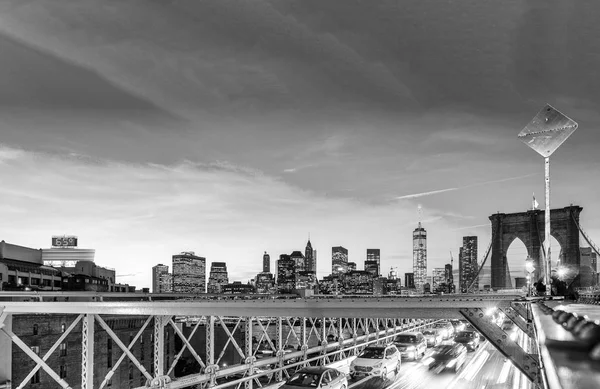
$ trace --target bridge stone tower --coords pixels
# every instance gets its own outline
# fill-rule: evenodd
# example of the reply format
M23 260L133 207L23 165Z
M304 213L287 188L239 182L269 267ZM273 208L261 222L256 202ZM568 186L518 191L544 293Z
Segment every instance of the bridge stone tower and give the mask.
M541 210L530 210L526 212L508 214L500 213L489 216L492 226L491 271L491 288L503 288L508 286L509 282L507 278L507 263L506 252L514 239L519 238L526 246L528 254L533 260L536 265L533 282L541 278L541 249L545 234L544 225L545 212ZM560 254L561 265L570 268L568 273L564 278L568 285L575 279L573 286L579 286L579 278L574 278L579 274L580 256L579 229L578 231L579 217L583 207L572 205L568 207L550 210L551 222L551 234L560 244L562 253L558 252L551 252L552 266L555 266Z

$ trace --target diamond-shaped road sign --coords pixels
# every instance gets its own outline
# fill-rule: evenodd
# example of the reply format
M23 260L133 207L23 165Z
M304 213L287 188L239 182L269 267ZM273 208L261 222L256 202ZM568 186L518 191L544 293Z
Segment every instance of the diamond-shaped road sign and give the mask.
M577 123L557 110L553 107L547 104L518 135L520 140L544 157L549 157L578 127Z

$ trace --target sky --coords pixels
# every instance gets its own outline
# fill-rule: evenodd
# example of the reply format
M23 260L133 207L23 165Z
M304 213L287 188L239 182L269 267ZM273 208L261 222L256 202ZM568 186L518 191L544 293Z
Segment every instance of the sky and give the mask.
M2 188L0 239L12 244L48 249L52 235L77 234L81 248L95 248L97 265L116 268L118 281L141 287L151 286L151 267L159 263L171 265L171 256L185 250L228 265L230 280L246 281L262 270L263 251L270 253L273 271L278 255L304 249L308 236L318 253L318 278L330 273L332 245L347 247L350 259L362 270L367 248L381 248L381 271L396 267L399 274L412 271L412 231L420 220L428 232L428 268L441 267L457 254L464 235L478 235L481 254L491 238L490 214L520 212L530 208L533 194L544 207L544 159L521 142L516 136L547 102L578 122L580 128L551 156L551 207L582 205L581 223L592 238L600 239L599 172L600 34L600 5L597 1L465 0L358 1L354 0L154 1L146 0L66 1L5 0L0 3L0 181ZM517 271L527 253L517 242L509 251L509 265Z

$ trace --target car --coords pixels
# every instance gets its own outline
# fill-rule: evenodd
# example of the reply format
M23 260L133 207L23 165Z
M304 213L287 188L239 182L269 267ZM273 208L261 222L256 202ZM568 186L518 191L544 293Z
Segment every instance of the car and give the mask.
M453 326L455 331L455 333L457 333L466 329L466 323L460 320L450 320L450 322Z
M454 341L465 346L468 351L473 351L481 345L482 339L480 335L477 331L471 330L466 330L458 333L455 337Z
M424 359L422 363L435 373L439 373L445 370L450 370L456 373L465 363L467 351L463 345L459 343L455 343L450 345L441 345L434 348L432 353L428 357Z
M416 360L422 358L427 348L427 341L424 335L420 332L406 332L398 335L394 338L393 343L398 349L403 359L409 359Z
M442 336L444 340L452 338L454 334L454 328L450 322L446 321L439 321L433 324L433 329L439 331Z
M439 331L433 330L425 330L421 332L425 338L427 342L427 347L434 347L443 342L443 338Z
M389 372L394 372L396 376L400 370L401 364L401 357L400 353L395 345L390 344L385 346L368 346L351 362L349 370L351 378L366 376L378 376L384 379L386 379Z
M509 336L511 340L516 341L518 337L517 327L513 321L507 318L503 322L501 327L504 332Z
M327 367L306 367L297 372L280 387L284 389L303 388L316 388L339 389L346 389L348 386L348 381L346 375L336 369Z

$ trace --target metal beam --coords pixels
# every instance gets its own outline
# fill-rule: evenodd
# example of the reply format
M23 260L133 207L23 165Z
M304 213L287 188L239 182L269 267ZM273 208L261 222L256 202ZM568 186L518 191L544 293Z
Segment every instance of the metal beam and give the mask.
M463 308L459 310L467 320L492 344L496 347L496 349L512 362L532 383L538 387L542 387L542 380L541 376L540 365L537 358L527 353L504 332L490 317L485 314L485 311L479 308Z
M38 365L60 385L64 389L71 389L71 386L64 380L43 360L34 352L30 348L27 344L26 344L15 334L10 330L5 327L0 330L2 332L7 336L12 339L13 343L14 343Z
M103 389L108 383L124 359L125 359L126 355L124 352L119 358L116 363L112 366L110 371L106 375L100 385L99 389ZM152 317L148 317L142 326L138 331L136 335L131 341L128 347L129 350L131 350L137 341L143 334L143 333L153 318Z
M69 326L65 331L46 353L42 359L45 362L64 341L66 338L72 331L83 317L83 315L79 315ZM33 376L43 365L37 364L23 380L19 386L15 389L20 389L25 387L30 381Z
M81 389L93 389L94 377L94 315L90 314L86 314L86 315L82 322L82 347L81 380Z
M525 308L525 317L524 317L514 309L515 305L501 309L506 315L509 318L530 338L534 338L533 330L532 325L531 318L528 322L526 318L527 316L527 308Z
M77 314L86 313L114 315L197 316L227 316L234 312L239 316L258 316L277 317L281 316L346 318L361 317L377 318L384 317L394 317L428 319L441 319L462 318L457 308L488 308L505 306L521 296L503 295L490 295L473 297L442 297L377 299L369 298L361 299L319 300L245 300L223 301L164 301L76 302L0 302L0 307L4 307L5 312L14 314L47 313Z

